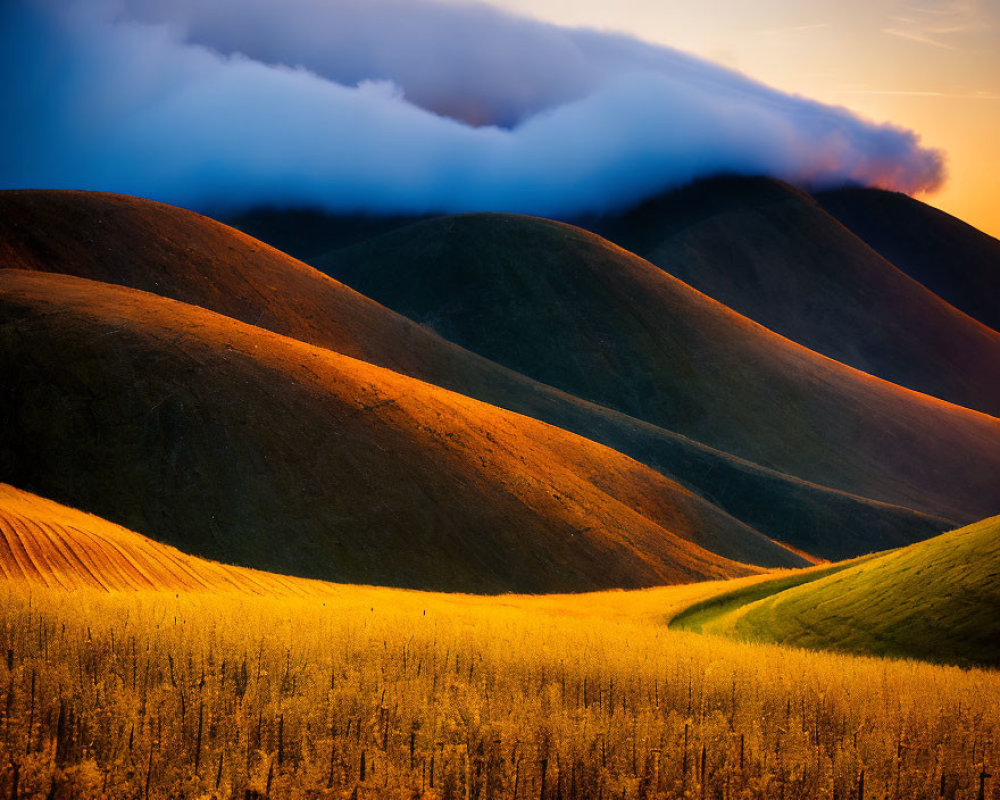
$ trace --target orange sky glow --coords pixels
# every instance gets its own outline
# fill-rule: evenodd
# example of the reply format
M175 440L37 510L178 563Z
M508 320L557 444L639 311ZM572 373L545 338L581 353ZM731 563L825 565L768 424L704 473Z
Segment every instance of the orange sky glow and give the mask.
M872 120L890 122L918 131L924 143L946 152L949 177L942 190L920 198L1000 238L1000 203L996 202L1000 179L1000 0L814 0L806 4L793 0L681 0L664 4L661 0L620 0L612 5L601 0L494 0L494 5L558 23L621 31L691 52L729 66L777 88L849 108Z

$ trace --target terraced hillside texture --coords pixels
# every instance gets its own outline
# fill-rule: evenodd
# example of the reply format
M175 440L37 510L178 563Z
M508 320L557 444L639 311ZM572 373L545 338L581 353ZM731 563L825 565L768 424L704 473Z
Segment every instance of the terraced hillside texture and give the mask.
M762 467L635 418L583 400L522 376L450 343L311 268L202 215L144 200L96 192L0 192L1 265L61 273L130 286L199 306L401 372L556 425L616 449L677 480L767 536L825 558L841 558L921 540L954 526L955 520L829 488Z
M798 646L977 665L1000 666L1000 517L995 517L836 571L827 576L773 593L765 583L754 588L769 595L719 615L704 624L702 629L759 641L774 641Z
M435 219L403 228L338 252L327 264L332 273L371 297L435 329L446 338L535 379L770 468L832 488L964 522L986 517L1000 508L1000 484L997 480L999 419L896 386L819 355L743 317L644 260L582 229L546 220L503 214L475 214Z
M804 561L650 468L576 435L357 360L249 326L199 308L138 291L60 275L7 270L0 272L0 367L15 378L0 399L0 478L108 519L194 554L284 573L346 581L470 591L546 591L648 585L743 574L756 569L736 560L775 566L800 564Z
M888 260L949 303L995 330L1000 330L1000 241L948 214L902 194L874 189L852 188L819 193L816 198L825 210L835 217Z
M0 574L5 582L70 591L89 588L112 592L123 591L236 592L277 597L288 595L323 594L325 584L246 569L195 558L96 516L79 511L5 484L0 484Z

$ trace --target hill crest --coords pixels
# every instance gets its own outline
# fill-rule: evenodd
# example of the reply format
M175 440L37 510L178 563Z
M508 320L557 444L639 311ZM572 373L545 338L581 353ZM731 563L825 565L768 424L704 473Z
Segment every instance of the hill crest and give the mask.
M10 422L0 440L2 475L21 475L25 488L93 512L193 553L280 572L343 581L461 590L530 591L647 585L754 571L702 547L769 563L796 565L802 561L667 478L608 448L551 426L345 356L233 321L212 312L125 288L57 275L8 270L0 272L3 300L0 349L6 373L19 377L4 401L3 413Z

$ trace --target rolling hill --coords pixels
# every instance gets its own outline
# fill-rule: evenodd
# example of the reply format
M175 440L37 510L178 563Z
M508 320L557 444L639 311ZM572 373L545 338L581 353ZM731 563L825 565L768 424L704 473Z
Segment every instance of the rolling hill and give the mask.
M846 492L966 522L995 513L1000 506L1000 420L893 385L819 355L743 317L653 265L585 230L556 222L505 214L476 214L440 218L411 225L333 254L325 264L331 273L387 306L430 326L446 338L539 381L783 473Z
M490 381L490 365L480 365L437 340L433 334L285 254L234 229L191 211L138 198L94 192L24 190L0 192L0 266L65 274L142 290L212 310L226 316L407 374L442 383L462 374L471 383Z
M1000 330L1000 241L945 213L903 194L873 189L858 188L829 191L817 194L816 198L825 210L839 220L885 258L949 303L995 330Z
M185 210L135 198L87 192L0 191L0 265L65 274L129 286L199 306L316 345L322 346L556 425L619 450L687 486L765 535L822 557L835 559L914 542L953 527L957 520L941 513L933 516L826 487L764 468L667 430L543 385L461 348L302 263L213 220ZM307 218L303 238L318 224L342 229L328 219Z
M548 591L648 585L748 573L754 569L731 559L770 565L798 565L804 561L648 467L574 434L348 357L148 293L61 275L4 269L0 274L0 367L9 384L0 401L0 480L98 515L192 554L288 574L347 582L472 591Z
M595 230L739 313L819 353L902 386L993 415L1000 414L1000 334L975 321L933 293L943 287L943 280L918 283L930 270L916 268L926 260L941 264L938 273L988 305L1000 301L1000 244L971 230L955 232L957 221L948 229L929 208L907 198L901 209L885 207L894 195L862 194L870 199L845 220L849 228L890 230L925 259L915 262L895 246L886 251L887 261L807 195L775 180L760 178L721 178L702 182L644 203L622 217L594 221ZM846 206L854 193L832 194L827 206ZM904 254L900 267L914 263L912 278L890 262Z
M196 558L102 519L4 484L0 484L0 575L7 581L64 590L91 588L107 591L132 591L235 592L271 596L303 595L323 591L325 584L230 566Z
M704 625L704 631L807 647L980 666L1000 666L1000 517L995 517L862 562L793 588L788 588L721 615ZM753 589L764 592L766 584L759 584Z

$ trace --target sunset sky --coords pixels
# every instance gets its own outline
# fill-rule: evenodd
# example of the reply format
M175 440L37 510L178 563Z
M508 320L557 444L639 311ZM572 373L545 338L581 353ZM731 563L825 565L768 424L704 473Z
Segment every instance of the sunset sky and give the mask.
M995 141L1000 122L1000 0L925 0L919 7L900 0L757 0L622 0L616 4L587 0L287 0L23 0L0 4L0 70L14 76L4 106L19 123L0 132L0 188L81 188L128 193L214 213L268 204L378 213L510 211L562 218L611 211L707 175L726 173L770 175L807 190L858 183L909 192L935 191L925 199L995 235L1000 235L1000 215L992 196L1000 171Z
M501 7L562 24L613 29L692 52L741 71L778 88L849 108L875 120L893 122L919 131L925 144L947 151L949 179L941 192L921 198L996 236L1000 236L1000 204L996 201L1000 180L1000 0L812 0L806 4L797 0L616 0L494 0Z

